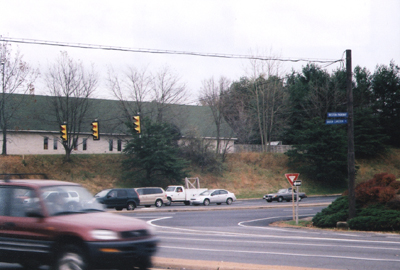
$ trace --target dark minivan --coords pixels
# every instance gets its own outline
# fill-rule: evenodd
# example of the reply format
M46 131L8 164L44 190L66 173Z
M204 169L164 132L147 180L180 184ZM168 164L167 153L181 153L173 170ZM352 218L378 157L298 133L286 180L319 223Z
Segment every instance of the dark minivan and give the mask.
M101 191L94 196L99 203L104 204L108 208L114 208L119 211L125 208L128 210L134 210L140 203L139 197L135 189L131 188L116 188L112 189L108 189Z

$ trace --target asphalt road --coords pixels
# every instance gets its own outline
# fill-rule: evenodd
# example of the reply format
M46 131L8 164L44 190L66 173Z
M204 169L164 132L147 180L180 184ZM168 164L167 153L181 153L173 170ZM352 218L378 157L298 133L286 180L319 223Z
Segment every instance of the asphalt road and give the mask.
M119 214L126 215L145 220L154 227L160 240L159 249L154 259L156 266L166 267L173 261L177 267L173 269L314 269L399 269L400 261L400 234L391 234L352 232L289 228L283 228L268 226L271 222L288 219L292 219L292 203L267 203L262 200L240 200L231 205L209 206L186 206L182 204L175 204L171 206L158 208L153 207L149 208L140 207L133 211L118 211ZM337 197L311 197L300 202L299 213L300 218L313 216ZM16 265L0 264L0 269L14 270L22 268Z
M280 228L268 226L271 222L286 219L292 219L292 212L291 203L271 203L269 208L259 208L255 206L242 209L241 205L257 203L250 201L245 201L229 206L223 204L220 208L237 207L228 211L220 210L202 206L198 206L212 211L178 211L167 212L157 209L152 212L142 213L138 211L134 214L129 214L147 221L154 226L161 241L159 250L155 257L172 258L190 260L220 261L228 262L295 267L333 269L399 269L400 261L400 236L393 234L367 233L288 228ZM309 217L314 215L326 206L318 206L312 203L320 200L324 201L328 198L317 198L300 202L299 217ZM276 205L280 208L272 208Z

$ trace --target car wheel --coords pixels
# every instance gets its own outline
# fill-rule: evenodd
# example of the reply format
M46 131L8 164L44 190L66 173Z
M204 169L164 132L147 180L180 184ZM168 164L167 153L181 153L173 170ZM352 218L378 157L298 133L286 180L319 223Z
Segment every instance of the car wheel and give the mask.
M298 200L300 202L302 199L300 196Z
M56 270L67 270L71 269L81 270L85 270L89 269L87 263L84 253L80 247L73 245L66 245L61 251L58 256L57 258L53 269Z
M158 207L162 207L163 203L162 200L158 199L155 203L155 206Z
M226 201L227 205L231 205L233 201L231 198L228 198Z
M130 211L135 209L136 207L135 203L131 202L130 201L127 205L127 210L129 210Z
M203 205L208 206L210 203L209 199L205 199L203 202Z
M283 201L283 197L279 197L278 200L278 202L282 202Z
M172 202L171 199L172 198L168 198L167 197L168 201L169 202L165 203L166 206L170 206Z

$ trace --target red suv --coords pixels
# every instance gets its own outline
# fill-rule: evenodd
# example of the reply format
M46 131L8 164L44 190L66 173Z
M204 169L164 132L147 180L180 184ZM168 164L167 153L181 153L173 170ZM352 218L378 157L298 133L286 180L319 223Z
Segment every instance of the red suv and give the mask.
M19 263L27 269L35 269L42 265L49 265L52 270L73 269L85 270L98 268L105 269L147 269L151 264L151 256L156 252L158 239L154 236L149 225L140 220L103 211L103 205L99 204L85 188L78 184L52 180L0 180L0 262Z

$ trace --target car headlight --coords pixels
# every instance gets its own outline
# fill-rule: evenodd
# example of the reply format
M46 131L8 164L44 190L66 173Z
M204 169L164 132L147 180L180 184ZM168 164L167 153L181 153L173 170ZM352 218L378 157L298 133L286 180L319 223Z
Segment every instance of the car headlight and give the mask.
M119 237L118 233L113 231L107 230L93 230L91 231L91 235L94 239L101 240L115 240L119 239Z

